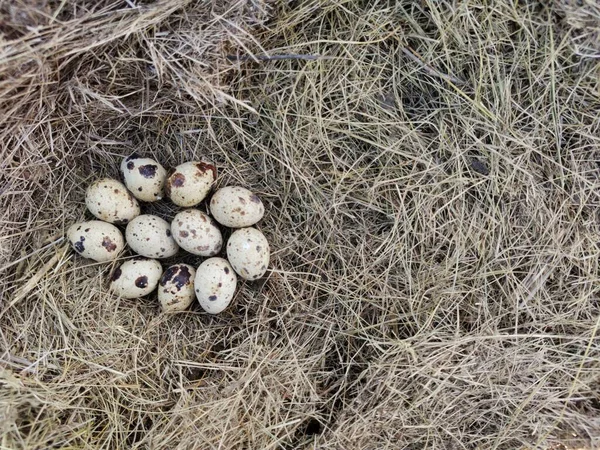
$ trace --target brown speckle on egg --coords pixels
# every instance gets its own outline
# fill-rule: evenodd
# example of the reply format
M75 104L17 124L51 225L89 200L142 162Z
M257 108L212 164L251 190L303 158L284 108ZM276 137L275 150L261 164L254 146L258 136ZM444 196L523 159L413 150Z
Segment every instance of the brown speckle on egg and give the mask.
M184 238L186 238L190 235L189 234L187 231L183 230L182 229L179 233L180 236Z
M122 272L121 268L116 268L111 277L111 281L115 281L119 279L122 273Z
M197 176L202 177L207 170L211 170L213 174L213 179L216 180L217 176L217 170L215 166L211 164L204 162L200 162L195 164L195 165L198 170Z
M171 184L176 187L182 187L185 183L185 177L184 175L179 173L175 173L173 176L173 180L172 180Z
M135 284L137 288L143 289L147 287L148 285L148 277L146 276L141 276L137 278L136 277Z
M145 165L143 165L138 168L138 170L143 177L147 178L153 178L156 174L158 167L157 165L149 164Z
M112 252L116 250L117 246L108 236L104 236L103 238L102 245L108 252Z
M84 240L85 242L85 237L81 236L79 241L75 242L73 245L75 249L77 252L82 253L84 250L85 252L85 247L83 243Z
M135 164L131 161L130 160L127 164L127 169L129 170L133 170L135 166Z
M208 300L211 301L216 301L218 297L216 295L212 295L208 297Z

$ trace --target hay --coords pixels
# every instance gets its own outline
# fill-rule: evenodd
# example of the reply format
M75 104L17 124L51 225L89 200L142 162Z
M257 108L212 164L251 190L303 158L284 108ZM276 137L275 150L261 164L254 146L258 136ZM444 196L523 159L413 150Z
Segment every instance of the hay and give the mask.
M590 448L600 440L599 302L600 182L599 10L593 2L548 7L532 2L273 2L269 1L51 2L39 0L0 3L0 116L2 236L0 250L0 426L3 448L216 448L224 449L551 448L558 444ZM85 217L83 195L86 184L98 176L116 176L120 159L134 150L171 165L202 156L214 160L221 170L220 185L240 183L259 193L268 208L261 226L273 246L272 269L264 282L242 284L231 308L215 318L204 314L197 305L184 315L160 315L157 299L119 300L107 295L105 281L113 266L93 264L72 254L60 239L69 224ZM150 209L168 219L176 210L166 205Z

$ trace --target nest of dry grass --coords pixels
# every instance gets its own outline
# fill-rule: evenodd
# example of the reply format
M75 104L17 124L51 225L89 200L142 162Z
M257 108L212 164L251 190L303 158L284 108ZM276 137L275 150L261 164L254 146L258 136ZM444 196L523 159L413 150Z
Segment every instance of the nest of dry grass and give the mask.
M534 2L340 1L104 2L32 0L0 3L0 174L2 229L0 252L0 426L2 448L418 449L433 448L474 449L550 448L558 443L591 447L600 439L599 245L600 239L600 12L595 2L567 2L550 7ZM262 195L268 210L261 226L274 249L270 274L261 283L244 283L230 309L213 318L196 307L184 314L161 316L156 299L120 300L107 295L105 280L112 267L79 259L60 240L69 224L83 217L84 186L98 176L116 176L119 159L135 150L172 166L200 155L218 162L221 184L242 183ZM171 217L169 205L155 212Z

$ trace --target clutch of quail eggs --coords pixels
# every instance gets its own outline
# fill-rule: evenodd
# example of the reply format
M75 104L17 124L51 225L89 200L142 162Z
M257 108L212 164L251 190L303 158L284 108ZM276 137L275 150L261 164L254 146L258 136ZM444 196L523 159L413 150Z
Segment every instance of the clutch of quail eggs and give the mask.
M217 177L217 171L214 165L205 161L193 161L182 164L169 173L157 161L134 154L123 160L120 168L124 182L108 178L98 179L87 188L85 198L86 207L97 220L77 223L68 228L67 237L74 250L83 257L99 262L108 262L117 259L128 246L137 256L127 260L113 271L110 280L110 291L121 298L133 299L149 295L158 288L158 300L164 312L185 311L196 299L205 312L212 314L219 314L232 302L236 289L238 276L245 280L256 280L264 276L269 265L270 247L263 233L253 226L262 219L265 211L262 201L256 194L241 186L227 186L215 191L208 204L209 215L196 207L209 196ZM142 213L144 203L161 201L166 195L175 206L183 208L174 217L170 223L156 215ZM181 255L183 251L206 259L197 267L182 262L171 265L165 269L159 261ZM221 227L233 228L226 246L226 258L218 257L224 245ZM125 227L124 237L118 226Z

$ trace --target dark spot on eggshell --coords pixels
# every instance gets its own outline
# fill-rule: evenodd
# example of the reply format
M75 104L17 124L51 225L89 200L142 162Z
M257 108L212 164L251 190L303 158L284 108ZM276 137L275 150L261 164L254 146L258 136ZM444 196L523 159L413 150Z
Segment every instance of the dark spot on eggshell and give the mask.
M76 230L77 231L79 231L81 228L81 226L78 226Z
M261 246L256 246L256 251L259 252L263 249L262 248Z
M205 221L207 220L205 215L201 215L201 219L203 222L207 222Z
M220 281L218 284L218 287L222 287L222 283Z
M217 300L217 296L216 295L212 295L208 297L208 300L211 301L215 301Z
M169 306L171 306L179 303L179 299L175 298L165 303Z
M122 272L121 268L116 268L111 277L111 281L113 282L119 279L122 274Z
M138 187L138 191L141 192L143 191L143 188L142 187Z
M203 176L208 170L212 171L213 175L213 180L216 180L217 176L217 170L215 166L211 164L202 161L200 162L195 164L196 168L198 169L197 176Z
M73 245L73 246L77 252L82 253L85 249L85 247L83 243L85 241L85 237L81 235L79 241L74 242Z
M138 168L139 173L146 178L153 178L156 174L156 172L158 168L158 166L154 164L146 164L148 165L143 165L139 167Z
M209 245L200 245L202 246L198 246L195 248L199 251L203 252L208 250L209 249Z
M248 202L245 201L247 200L242 197L238 197L239 200L242 205L244 205Z
M261 270L264 270L262 271L266 270L266 266L264 265L262 265L261 268Z
M165 248L161 248L163 247L160 248L161 252L165 252Z
M254 203L258 203L257 204L261 203L261 201L259 197L255 194L251 194L250 196L250 200Z
M183 174L179 173L175 173L172 177L171 184L176 187L182 187L185 183L185 177Z
M229 274L230 271L228 267L225 267L224 270L225 274Z
M197 231L195 229L191 229L190 231L193 237L196 238L197 236Z
M166 270L161 278L160 283L160 285L164 287L167 283L171 281L173 277L178 270L178 266L171 266Z
M186 231L183 230L179 231L179 233L180 237L185 238L187 238L189 235L190 234Z
M133 170L135 166L135 164L131 161L130 160L127 164L127 169L129 170Z
M108 236L104 236L103 238L102 245L108 252L112 252L116 250L117 248L117 246Z
M88 232L90 231L90 228L87 228L83 231ZM79 226L78 229L80 228Z
M146 276L139 276L135 281L135 286L141 289L143 289L147 287L148 285L148 277Z

